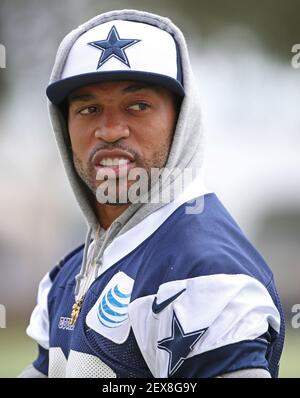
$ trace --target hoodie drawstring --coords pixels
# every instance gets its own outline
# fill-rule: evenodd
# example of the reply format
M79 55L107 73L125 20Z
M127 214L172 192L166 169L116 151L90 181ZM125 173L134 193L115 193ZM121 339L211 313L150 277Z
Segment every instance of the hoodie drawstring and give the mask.
M94 278L97 278L99 270L103 263L102 258L104 251L107 245L107 243L111 237L112 236L114 236L114 232L119 228L120 228L122 224L118 221L114 222L107 232L105 238L98 254L95 260L96 265L95 269Z
M92 229L91 226L88 230L85 241L83 256L82 265L80 271L81 272L77 275L76 276L75 297L78 295L80 287L82 281L86 275L87 267L87 257L88 249L91 238L92 233Z
M74 325L77 319L83 303L85 296L87 289L88 291L90 280L89 274L88 257L88 250L90 243L92 232L92 228L89 228L86 238L85 243L82 264L81 269L79 273L76 277L75 296L75 302L72 308L71 318L70 325ZM117 230L122 224L118 222L113 223L107 231L105 238L101 246L98 254L95 260L91 260L92 264L95 264L94 278L95 280L98 276L99 269L102 264L102 257L105 249L110 238L115 235ZM96 252L100 230L100 226L99 224L95 238L94 245L94 253ZM79 296L81 285L84 279L86 279L85 287L83 285L83 291L79 298Z

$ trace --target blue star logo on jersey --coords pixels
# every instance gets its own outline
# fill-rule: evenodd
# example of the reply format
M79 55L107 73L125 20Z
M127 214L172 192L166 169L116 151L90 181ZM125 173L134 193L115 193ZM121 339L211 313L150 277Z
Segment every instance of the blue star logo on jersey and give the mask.
M129 61L125 52L125 49L141 41L137 39L121 39L115 26L113 26L108 34L107 38L104 40L96 41L88 43L90 45L98 49L102 50L102 53L98 63L97 70L106 62L113 57L117 59L130 68Z
M195 331L189 333L185 333L174 311L173 310L172 329L172 335L158 342L158 348L167 351L169 354L168 377L174 374L186 359L188 355L195 345L200 339L204 334L208 328L206 328Z

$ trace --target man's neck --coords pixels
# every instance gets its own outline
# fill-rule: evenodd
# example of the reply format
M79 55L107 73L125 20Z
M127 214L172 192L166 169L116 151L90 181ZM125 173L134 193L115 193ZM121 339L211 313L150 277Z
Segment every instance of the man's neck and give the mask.
M129 204L116 205L102 204L96 203L95 208L96 215L101 227L107 230L114 221L116 219L131 205Z

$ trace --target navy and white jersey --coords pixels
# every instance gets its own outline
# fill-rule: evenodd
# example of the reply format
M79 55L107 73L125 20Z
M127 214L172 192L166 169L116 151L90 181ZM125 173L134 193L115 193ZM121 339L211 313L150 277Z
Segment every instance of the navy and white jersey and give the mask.
M284 335L284 322L271 271L263 259L245 237L240 229L214 193L207 193L203 196L204 202L203 212L188 214L185 203L178 206L167 205L153 213L127 232L115 239L104 252L102 271L87 291L77 322L72 327L69 322L74 300L75 276L79 273L83 254L82 246L72 252L41 281L37 303L27 333L39 343L39 355L34 364L35 368L50 377L120 377L124 378L175 377L213 377L242 369L259 368L268 370L273 377L277 376Z

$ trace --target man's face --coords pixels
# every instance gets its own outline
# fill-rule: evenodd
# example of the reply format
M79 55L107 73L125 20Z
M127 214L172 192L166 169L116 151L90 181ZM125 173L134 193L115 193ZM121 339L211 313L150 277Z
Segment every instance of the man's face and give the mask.
M94 193L102 182L96 179L97 172L114 171L117 180L127 178L128 172L134 168L144 168L150 176L151 168L163 168L167 161L177 117L174 95L166 89L138 82L126 81L119 82L106 82L89 85L75 90L69 95L69 109L68 124L75 168L81 178ZM133 182L127 181L129 187Z

